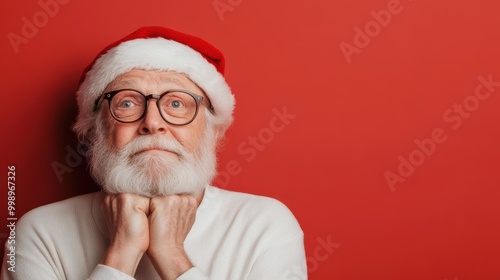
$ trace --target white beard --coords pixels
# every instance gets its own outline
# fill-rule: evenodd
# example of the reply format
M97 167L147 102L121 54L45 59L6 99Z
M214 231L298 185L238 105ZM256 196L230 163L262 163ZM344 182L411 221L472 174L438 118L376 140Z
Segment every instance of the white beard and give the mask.
M207 125L199 146L197 155L190 153L175 139L167 139L161 136L142 135L135 138L118 151L113 150L109 145L109 140L106 136L106 130L99 121L96 127L96 135L92 146L89 152L90 160L91 174L104 191L111 194L122 193L132 193L148 197L162 196L185 193L195 195L200 193L214 178L216 171L216 163L214 130L211 125ZM174 153L170 154L144 152L134 155L139 151L151 147L167 150Z

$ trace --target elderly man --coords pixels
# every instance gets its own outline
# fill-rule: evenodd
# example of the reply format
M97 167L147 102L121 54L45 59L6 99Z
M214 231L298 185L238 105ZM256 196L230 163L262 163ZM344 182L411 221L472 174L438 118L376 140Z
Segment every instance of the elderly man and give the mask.
M79 113L74 129L78 136L89 148L88 155L92 176L104 191L80 196L38 208L26 214L18 224L16 239L16 272L6 269L5 260L1 279L256 279L305 279L305 260L302 230L293 216L284 205L273 199L218 189L210 184L216 173L216 152L219 141L232 121L234 98L223 76L224 59L220 51L201 39L161 27L144 27L104 49L85 71L77 94Z

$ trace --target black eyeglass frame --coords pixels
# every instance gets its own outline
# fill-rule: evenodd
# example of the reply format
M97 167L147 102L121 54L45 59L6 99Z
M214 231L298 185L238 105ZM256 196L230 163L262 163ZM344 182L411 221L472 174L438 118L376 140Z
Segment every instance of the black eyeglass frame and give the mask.
M107 100L109 110L114 119L119 122L126 123L132 123L138 121L143 118L146 114L148 109L150 99L157 99L156 103L160 114L165 122L172 125L178 126L182 126L187 125L194 121L199 111L199 107L200 103L204 103L208 110L213 114L215 113L212 106L204 97L194 93L185 90L179 89L172 89L165 92L159 95L155 94L146 95L139 91L134 89L121 89L103 93L100 97L95 100L95 104L93 112L96 112L99 108L101 100ZM163 114L159 104L159 100L164 96L173 92L181 92L189 95L195 99L196 105L196 110L191 120L187 122L182 124L178 124L170 122ZM136 92L140 94L145 98L146 102L145 108L143 114L137 119L133 121L124 121L117 118L111 108L111 101L113 97L123 91L132 91Z

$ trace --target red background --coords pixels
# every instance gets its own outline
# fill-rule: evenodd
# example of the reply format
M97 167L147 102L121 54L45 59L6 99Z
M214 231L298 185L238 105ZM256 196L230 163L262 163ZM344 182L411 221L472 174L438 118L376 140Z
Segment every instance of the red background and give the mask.
M66 162L67 147L76 151L77 145L70 128L76 116L75 90L82 70L104 46L143 25L161 25L199 36L214 44L225 53L227 61L226 77L237 99L234 125L228 132L226 145L220 155L220 170L227 173L226 163L235 160L239 171L216 181L223 188L275 197L285 203L295 214L304 231L310 279L500 279L500 220L499 123L500 85L484 100L473 99L480 76L500 82L500 7L497 1L402 0L385 27L374 24L372 10L378 12L398 3L394 0L306 1L223 0L185 1L63 1L44 18L41 4L53 0L30 1L5 1L1 4L2 104L1 168L3 181L1 219L7 221L7 166L16 165L16 218L35 207L97 189L88 177L85 162ZM408 160L411 152L418 164L412 174L390 187L384 176L386 171L398 174L399 155ZM421 159L415 141L429 138L436 127L444 131L446 138ZM288 113L296 115L282 131L268 134L274 110L282 111L285 106ZM238 150L238 145L249 145L249 136L266 143L253 159ZM11 43L12 34L23 35L24 18L39 25L22 44ZM462 116L452 112L453 123L442 116L466 100L471 111ZM364 30L368 23L370 42L355 41L356 27ZM73 171L64 173L60 182L52 166L56 161ZM346 59L340 47L342 42L359 48ZM337 244L332 253L322 248L319 241L328 239ZM230 9L217 13L213 3L225 3ZM8 233L4 226L0 232L3 242Z

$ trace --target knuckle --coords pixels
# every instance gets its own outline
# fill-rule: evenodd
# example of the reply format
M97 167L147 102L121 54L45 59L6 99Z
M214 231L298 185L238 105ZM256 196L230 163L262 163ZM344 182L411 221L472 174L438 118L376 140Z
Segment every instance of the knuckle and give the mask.
M123 193L117 196L118 201L123 204L129 204L133 202L134 200L133 194Z
M105 210L106 209L110 208L112 205L112 196L108 195L106 197L105 195L103 202L101 204L101 209Z
M188 200L188 204L190 207L191 208L196 208L197 204L197 200L194 197L190 196L189 196Z
M169 202L170 200L171 204L177 206L182 203L182 198L178 195L174 195L169 197Z
M105 196L103 201L103 205L109 205L111 200L110 196L108 195L106 196Z

